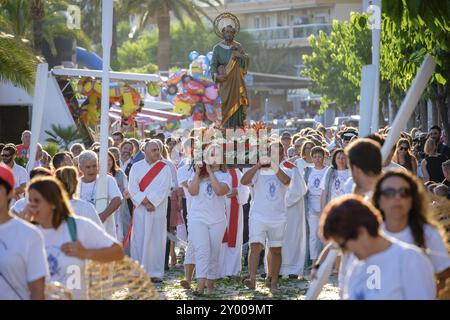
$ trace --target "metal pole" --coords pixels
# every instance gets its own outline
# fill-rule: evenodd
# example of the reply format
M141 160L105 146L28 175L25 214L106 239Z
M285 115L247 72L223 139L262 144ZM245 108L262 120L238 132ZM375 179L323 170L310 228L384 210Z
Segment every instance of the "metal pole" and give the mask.
M102 81L101 112L100 135L99 176L97 194L96 208L99 213L103 212L107 205L107 193L108 189L107 178L107 159L108 147L109 125L109 90L110 76L109 72L110 66L110 52L112 40L112 27L113 5L113 0L102 0L102 46L103 50Z

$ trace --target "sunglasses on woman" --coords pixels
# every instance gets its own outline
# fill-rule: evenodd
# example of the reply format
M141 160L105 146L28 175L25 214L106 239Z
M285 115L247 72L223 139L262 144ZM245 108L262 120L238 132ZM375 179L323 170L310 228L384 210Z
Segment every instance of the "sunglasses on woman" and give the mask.
M399 150L404 151L406 151L410 148L404 147L400 147Z
M396 197L397 193L401 198L407 198L411 196L411 189L407 188L401 188L397 189L391 188L387 188L383 190L381 190L381 195L385 196L387 198L392 198Z

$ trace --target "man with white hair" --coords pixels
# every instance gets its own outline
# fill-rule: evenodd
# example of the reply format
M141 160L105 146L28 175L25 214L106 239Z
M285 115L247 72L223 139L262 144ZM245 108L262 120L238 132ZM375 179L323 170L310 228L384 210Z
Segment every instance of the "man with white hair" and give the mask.
M79 156L79 168L82 174L80 181L79 193L81 199L87 201L96 206L98 178L98 158L96 153L90 150L84 150ZM106 232L117 239L115 218L114 215L116 211L121 205L122 195L115 179L111 176L107 174L108 187L107 200L108 198L107 206L103 211L98 214L105 227Z
M170 168L165 161L161 160L161 148L159 143L154 139L147 142L144 147L145 159L132 165L129 177L129 185L128 189L135 208L133 215L131 237L131 257L140 262L153 282L160 282L164 274L164 265L166 249L167 225L166 217L167 213L168 199L172 184L172 176Z

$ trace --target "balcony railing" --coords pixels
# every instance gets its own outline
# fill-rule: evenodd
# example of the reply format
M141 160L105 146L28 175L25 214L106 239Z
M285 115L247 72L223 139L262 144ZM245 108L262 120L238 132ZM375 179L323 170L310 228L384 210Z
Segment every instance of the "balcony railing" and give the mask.
M260 28L254 29L245 29L245 31L255 36L256 39L260 40L271 41L288 40L305 39L312 35L318 35L319 31L323 31L327 34L330 34L331 28L331 24L306 24L304 25L300 25L281 27Z

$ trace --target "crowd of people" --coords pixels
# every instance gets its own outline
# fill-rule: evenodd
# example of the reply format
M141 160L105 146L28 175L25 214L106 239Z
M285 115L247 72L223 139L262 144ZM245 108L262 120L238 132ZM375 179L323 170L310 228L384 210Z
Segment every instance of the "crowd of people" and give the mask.
M435 299L450 275L450 260L446 236L448 232L432 214L433 207L427 196L450 198L450 149L440 127L434 126L427 132L404 132L384 162L380 152L390 128L384 128L366 137L360 137L357 129L343 126L338 132L320 125L315 128L307 128L292 136L287 132L270 138L269 155L272 160L270 164L259 162L250 167L238 168L218 162L194 163L194 149L199 140L193 133L184 139L159 133L145 140L126 139L121 132L114 132L109 139L106 207L98 211L97 194L99 183L99 142L89 147L77 143L51 157L38 144L35 160L22 167L15 158L29 160L31 131L22 132L22 145L0 144L0 299L45 299L45 285L56 280L71 290L75 299L87 299L84 267L87 260L106 262L120 260L126 255L139 262L154 283L164 281L165 272L181 259L186 276L178 285L191 291L195 274L196 284L195 295L206 295L214 292L216 279L241 275L243 264L248 264L248 274L243 278L242 286L255 291L262 259L264 283L274 295L280 291L279 278L316 277L318 269L330 250L339 249L342 253L334 267L339 279L340 292L342 299ZM212 158L223 151L222 145L213 143L208 146ZM375 265L381 276L371 287L367 284ZM248 246L248 256L242 250Z

